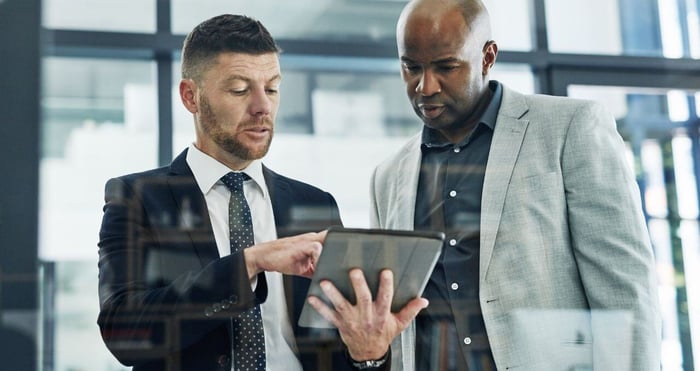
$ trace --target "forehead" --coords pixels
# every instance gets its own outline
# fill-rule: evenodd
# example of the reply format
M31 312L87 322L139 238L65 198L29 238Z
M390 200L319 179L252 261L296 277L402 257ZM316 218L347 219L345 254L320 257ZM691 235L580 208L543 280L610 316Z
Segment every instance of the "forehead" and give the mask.
M397 42L401 56L423 55L428 54L437 56L445 54L460 54L468 39L469 31L461 12L455 9L438 12L417 11L409 15L403 28L399 34Z
M245 80L266 82L276 77L280 77L280 67L278 53L267 53L258 55L242 53L225 52L218 55L213 65L205 74L205 80L224 80L233 78L239 78Z

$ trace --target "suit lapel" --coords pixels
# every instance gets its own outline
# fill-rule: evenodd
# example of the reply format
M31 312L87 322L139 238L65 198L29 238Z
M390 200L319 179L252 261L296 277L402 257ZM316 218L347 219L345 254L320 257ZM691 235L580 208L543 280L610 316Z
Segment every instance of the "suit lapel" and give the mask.
M219 257L218 251L205 199L198 186L190 168L187 164L186 157L187 149L171 162L170 173L167 179L168 186L176 206L177 210L176 215L180 216L189 215L193 216L192 224L184 228L191 242L203 267Z
M290 199L289 195L290 191L289 184L272 171L263 165L263 174L269 193L272 206L276 229L279 233L279 229L284 229L290 223L288 218L290 203ZM295 334L298 334L297 313L300 313L304 298L296 297L296 293L308 291L303 286L308 287L308 280L293 276L287 275L283 275L283 282L287 304L288 315L292 325ZM301 299L302 304L298 303Z
M522 95L504 87L502 101L497 120L489 154L483 188L481 212L480 258L480 285L483 285L486 278L498 231L506 195L515 164L520 150L529 121L523 118L529 109Z
M397 221L395 225L387 225L386 227L390 229L407 229L412 230L414 227L415 205L416 201L418 180L420 172L421 161L420 140L420 133L414 136L407 146L407 151L404 152L403 157L399 160L395 186L396 201L394 218L388 218L389 221L393 220Z

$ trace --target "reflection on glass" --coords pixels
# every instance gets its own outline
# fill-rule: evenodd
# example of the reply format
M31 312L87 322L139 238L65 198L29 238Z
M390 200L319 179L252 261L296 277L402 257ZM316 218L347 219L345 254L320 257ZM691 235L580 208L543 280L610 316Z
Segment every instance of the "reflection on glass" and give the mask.
M651 216L661 218L665 218L668 214L666 191L663 169L663 163L661 149L657 141L647 140L642 145L641 154L642 166L645 177L645 193L644 195L646 207L646 212Z
M42 157L40 165L40 200L39 257L48 268L43 279L44 333L55 336L46 340L51 346L44 356L44 364L56 370L121 370L102 342L95 322L98 311L97 290L97 234L102 216L104 185L108 178L155 166L157 151L157 124L154 63L123 60L55 58L43 59L43 82L41 103L43 113L42 134Z
M697 181L694 174L693 165L692 142L690 138L684 135L680 135L672 138L672 147L674 162L677 198L679 201L678 210L680 218L689 219L698 219L698 208Z
M688 92L665 89L652 89L571 85L568 90L569 96L595 100L605 105L613 112L620 132L639 163L645 210L649 220L648 225L656 256L663 321L662 363L664 371L689 369L690 356L698 353L697 339L700 334L700 320L697 314L691 315L693 310L698 313L700 306L700 288L696 287L700 281L700 276L692 272L698 271L699 249L697 220L698 214L698 199L692 141L685 133L691 128L689 98Z
M197 24L203 20L222 13L236 13L245 14L260 20L265 24L276 39L331 40L370 42L394 42L396 22L406 1L354 1L332 0L301 0L293 1L259 0L254 2L239 0L202 0L195 2L188 0L171 0L173 33L186 34ZM485 1L491 15L494 37L502 50L532 50L530 16L531 0L510 0L506 2L494 0Z
M45 0L42 1L43 15L42 25L47 28L104 31L117 31L130 32L153 33L156 29L156 0Z
M190 0L171 0L172 16L172 29L174 33L187 34L197 23L216 15L226 13L244 14L258 19L265 24L276 39L286 39L347 40L352 41L365 40L370 41L393 40L395 36L395 23L405 3L394 1L349 1L327 0L306 0L290 1L260 0L255 2L239 0L201 0L194 2Z
M687 94L683 91L677 90L671 90L667 92L668 112L669 118L671 121L678 122L687 121L690 116L688 102L688 98Z
M669 370L678 371L682 371L682 358L681 345L679 331L679 323L676 304L676 288L675 281L676 275L673 263L672 251L670 241L670 229L667 221L660 219L650 219L648 225L657 264L657 270L658 274L660 303L662 319L662 369L665 371Z
M545 4L546 8L547 32L550 50L555 52L574 53L607 54L617 55L623 52L620 14L621 10L618 1L600 0L570 0L566 1L554 0L546 0Z
M659 15L660 21L660 26L664 57L669 58L679 58L683 56L683 40L681 26L681 20L677 0L658 0Z
M689 293L696 293L700 292L700 225L697 220L683 220L679 232L682 241L685 269L685 274L686 288ZM700 328L700 295L688 295L688 309L689 325L691 329L696 329ZM691 333L693 335L692 351L696 365L700 359L700 339L696 333Z
M700 59L700 14L699 10L700 4L695 0L686 0L685 5L687 10L688 30L690 53L691 57L696 59Z
M572 0L566 1L546 0L547 32L550 50L555 52L615 55L662 56L670 58L679 58L683 57L700 58L700 30L696 0L621 0L617 1L599 0Z

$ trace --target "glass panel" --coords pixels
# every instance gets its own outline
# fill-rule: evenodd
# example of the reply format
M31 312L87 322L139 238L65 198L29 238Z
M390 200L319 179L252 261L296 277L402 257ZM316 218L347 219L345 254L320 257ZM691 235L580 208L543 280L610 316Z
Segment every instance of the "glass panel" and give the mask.
M484 2L490 13L494 40L498 43L500 50L526 51L532 50L532 31L531 18L532 0L510 0L506 1L498 0L485 0Z
M700 224L695 220L683 220L679 232L683 246L684 264L686 288L689 293L700 293ZM700 295L688 295L688 308L689 324L691 331L693 350L693 358L696 364L700 361L700 331L692 329L700 329Z
M620 17L619 1L601 0L570 0L566 1L554 0L545 0L549 50L556 52L575 53L611 54L621 54L623 50Z
M674 162L677 198L679 201L678 210L680 218L689 219L698 219L698 209L697 180L693 168L692 142L690 138L685 135L678 135L672 139L672 147Z
M646 140L642 145L641 157L643 170L645 177L645 192L644 196L646 207L646 211L650 216L664 218L668 215L668 210L666 192L663 169L663 162L661 149L657 141L650 140Z
M405 2L401 1L357 0L306 0L283 2L272 0L261 0L254 2L239 0L202 0L195 2L188 0L172 0L172 28L174 33L187 34L198 23L217 14L234 12L251 16L263 22L276 39L301 39L363 41L367 42L386 41L394 42L396 22ZM494 36L502 50L531 50L530 18L528 17L531 0L513 0L506 2L490 0L485 2L492 13Z
M626 55L700 58L700 35L696 0L572 0L566 1L546 0L547 30L550 50L554 52L591 54Z
M698 237L698 200L692 143L687 133L692 127L689 104L692 100L694 92L654 89L570 85L568 91L569 96L596 100L606 105L615 116L620 133L629 142L642 174L638 177L644 193L645 212L650 218L649 229L655 252L659 277L659 293L662 307L663 325L662 360L664 370L674 370L693 369L688 363L693 355L699 353L696 341L700 336L700 319L697 314L700 306L700 292L697 287L700 278L697 274L700 255Z
M61 29L137 32L154 33L156 29L156 0L44 0L42 4L43 8L43 26L47 28Z
M675 282L676 274L673 263L672 249L670 242L670 228L668 222L662 219L650 219L648 225L655 254L657 267L662 320L662 350L661 354L662 368L665 371L669 370L682 371L682 357L677 303L677 294Z
M271 168L284 174L316 185L332 193L337 198L345 226L368 227L369 204L368 189L371 172L378 163L395 151L422 127L407 99L404 85L400 77L398 61L391 59L335 58L282 55L281 62L283 73L280 104L273 143L265 161ZM517 90L529 93L534 92L534 79L529 67L523 65L497 64L492 77ZM179 100L179 94L174 87L174 155L193 142L194 132L191 114L185 110ZM173 81L179 82L179 62L173 65ZM338 168L345 169L340 174Z
M95 323L98 311L97 292L97 234L100 228L105 183L108 178L156 166L157 152L157 124L155 84L155 66L152 62L97 59L47 58L43 60L43 85L41 102L43 113L42 159L40 165L40 205L39 254L46 267L42 285L43 321L48 344L43 363L58 370L117 370L118 365L99 338L99 331Z

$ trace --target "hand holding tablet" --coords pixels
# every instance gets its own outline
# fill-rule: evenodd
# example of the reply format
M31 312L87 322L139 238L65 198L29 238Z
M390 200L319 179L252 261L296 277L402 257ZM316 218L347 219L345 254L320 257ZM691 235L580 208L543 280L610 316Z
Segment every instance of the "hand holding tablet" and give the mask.
M372 296L374 299L380 284L380 272L385 269L393 271L393 298L391 302L391 313L398 313L410 300L420 297L440 253L444 237L443 233L433 232L399 231L372 229L350 229L331 227L328 232L307 296L317 297L330 307L334 308L320 287L320 283L325 280L330 281L340 293L352 304L357 303L349 273L354 268L361 268ZM312 307L306 300L299 321L300 326L309 327L330 328L335 327Z

